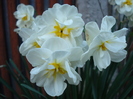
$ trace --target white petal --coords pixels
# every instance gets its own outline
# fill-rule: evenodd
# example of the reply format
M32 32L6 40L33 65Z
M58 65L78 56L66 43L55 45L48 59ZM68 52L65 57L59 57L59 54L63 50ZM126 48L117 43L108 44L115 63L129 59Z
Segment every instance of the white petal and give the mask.
M124 5L126 6L124 6L127 12L130 12L132 9L132 7L126 4Z
M39 48L35 49L30 50L26 56L26 57L28 60L32 65L32 66L36 66L41 65L45 63L47 58L49 58L51 54L51 51L47 49Z
M47 62L42 65L40 66L37 66L31 69L30 74L35 75L39 74L40 72L44 72L45 69L47 69L47 65L48 63Z
M24 42L20 45L19 50L19 51L23 56L27 56L26 55L31 48L33 46L29 44L26 43L28 42Z
M77 46L76 42L77 43L75 40L75 38L73 34L74 33L70 33L70 36L68 38L64 38L64 39L67 43L69 47L73 47Z
M32 72L30 72L31 76L30 74L30 80L32 83L36 83L38 80L39 78L40 80L40 76L38 72L38 74L32 74Z
M37 26L41 28L44 28L46 24L44 20L43 20L41 15L38 15L38 17L37 15L34 21L34 22L36 25L35 26ZM36 27L34 27L34 28L35 28Z
M64 25L71 25L73 22L73 20L69 19L71 20L66 20L64 23Z
M37 74L41 71L40 66L38 66L36 67L32 69L31 68L30 74L36 75Z
M118 37L125 36L127 33L128 28L127 30L127 28L123 28L123 29L113 32L114 35Z
M66 63L65 61L65 67L67 71L67 74L65 76L67 80L70 84L75 84L75 85L79 84L79 83L81 80L81 78L77 72L71 67L70 66L67 61Z
M21 10L26 6L22 3L17 6L17 10Z
M120 50L124 49L126 46L125 40L125 36L124 36L122 37L121 37L111 41L108 42L110 43L105 43L105 46L109 51L114 52L118 52Z
M99 53L101 59L104 55L105 54L103 50L102 49L101 47L99 50Z
M49 25L47 26L51 25L54 26L55 22L55 19L53 15L53 12L52 12L48 10L44 11L42 15L42 19L43 19L45 23L48 23L45 25Z
M47 79L41 78L37 80L36 85L40 87L43 87L46 80Z
M44 88L48 95L49 94L51 96L58 96L62 94L66 88L67 84L66 86L66 83L64 83L64 79L61 75L57 75L56 78L51 78L47 79L44 85Z
M37 86L43 87L45 80L46 82L46 78L45 75L44 77L45 73L46 66L38 66L34 68L33 68L30 73L31 75L30 76L30 80L32 83L36 83ZM43 67L43 68L42 69L42 67ZM39 68L40 68L40 69L39 70Z
M115 25L116 21L114 17L112 16L105 16L102 20L101 27L101 31L111 31L111 28Z
M77 46L79 46L84 49L87 50L88 49L88 45L86 41L84 39L83 41L83 36L81 35L77 37L75 37L75 39Z
M78 47L74 47L70 49L70 53L71 53L69 57L70 62L71 61L75 61L80 60L80 58L83 53L82 48Z
M22 43L19 49L20 53L25 56L27 54L30 49L35 49L37 47L33 46L34 41L35 42L37 42L40 47L42 43L38 38L38 34L34 34L32 35L26 40Z
M62 94L63 94L64 90L65 90L67 85L66 84L64 81L64 77L61 77L63 76L59 74L58 76L57 74L56 80L54 86L55 86L56 96L58 96Z
M123 50L120 51L116 53L114 53L110 52L111 60L114 62L119 62L123 60L126 56L127 55L127 51Z
M81 60L83 64L88 60L90 60L90 57L93 56L94 52L99 49L99 44L100 46L101 42L99 38L99 36L97 36L97 38L96 36L90 45L89 48L86 52L81 55Z
M44 72L40 72L37 76L36 74L36 85L40 87L43 87L46 80L46 77L44 76Z
M102 32L104 31L100 32L100 36L99 34L97 38L100 39L101 43L111 40L115 38L112 32L104 32L106 31Z
M68 51L54 51L56 52L52 53L52 60L56 60L60 62L66 59L66 57L67 59L70 54Z
M99 28L96 22L89 22L85 25L85 29L86 39L88 43L89 45L95 37L100 33Z
M84 22L82 18L78 17L73 19L73 23L72 24L68 26L68 28L72 28L71 32L75 38L76 37L77 37L81 35L83 31L84 27L83 29L84 23Z
M91 55L89 52L89 50L87 51L81 55L81 59L80 60L82 64L86 64L84 63L88 60L90 60L90 56L93 54L94 50L93 51Z
M57 9L61 7L62 6L58 3L55 3L53 6L53 8Z
M34 14L34 10L33 6L29 5L27 5L27 9L30 15L33 16Z
M51 50L52 51L56 51L65 50L69 48L68 44L67 43L64 39L57 37L53 37L55 38L51 38L47 40L46 40L42 46L42 48L47 48Z
M66 17L67 15L69 18L77 15L77 16L81 16L78 12L77 8L75 6L71 6L67 4L63 4L65 5L61 6L60 10L63 12L66 12L64 13Z
M109 53L107 51L103 51L103 54L101 58L100 55L100 51L98 50L96 51L95 51L93 56L94 62L94 63L98 68L101 72L102 69L106 69L110 64L111 60Z
M89 50L93 49L94 48L99 48L99 46L102 42L100 38L100 35L96 36L90 44L89 46Z
M80 60L76 61L71 61L71 67L75 69L78 67L83 67L84 65L84 63Z
M23 41L27 40L31 35L35 33L36 32L28 28L22 28L19 33L18 33L20 37L21 37Z

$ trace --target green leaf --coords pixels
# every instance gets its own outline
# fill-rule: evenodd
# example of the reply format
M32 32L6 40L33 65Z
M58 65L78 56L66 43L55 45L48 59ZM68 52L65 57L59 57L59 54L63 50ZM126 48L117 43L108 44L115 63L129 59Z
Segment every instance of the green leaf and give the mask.
M21 98L17 92L7 83L4 79L0 77L0 82L4 85L12 92L13 92L13 94L17 97L19 98L17 99L21 99Z
M18 83L18 86L21 90L23 94L26 94L29 98L33 98L31 94L28 90L25 90L21 85L22 81L25 82L25 80L20 80L20 77L18 77L18 74L17 74L13 71L8 63L7 64L6 69L7 69L12 78L16 83L17 85Z
M22 84L20 85L36 93L40 95L44 98L47 99L43 94L31 87L25 84Z
M121 99L125 99L129 93L133 90L133 77L131 78L132 80L130 83L126 83L128 84L126 88L124 88L124 90L120 98Z
M17 67L14 62L10 59L9 61L11 65L11 67L12 65L14 69L15 67L15 69L18 73L24 80L25 81L27 81L25 82L30 84L30 81L26 79L19 69Z
M0 93L0 96L4 98L8 99L6 96ZM0 99L2 99L1 97Z

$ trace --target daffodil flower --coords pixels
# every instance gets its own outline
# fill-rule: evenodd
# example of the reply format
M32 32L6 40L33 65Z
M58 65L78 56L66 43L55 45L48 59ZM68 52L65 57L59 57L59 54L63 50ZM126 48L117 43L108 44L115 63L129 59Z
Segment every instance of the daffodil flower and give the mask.
M112 34L111 29L115 23L115 19L111 16L105 16L102 21L101 28L100 30L98 26L95 22L91 22L87 23L85 27L86 31L87 39L86 37L89 46L89 50L82 55L82 61L84 61L88 59L90 59L91 55L92 57L93 55L94 65L98 67L99 71L100 70L107 68L110 65L111 61L118 62L122 61L126 56L126 52L127 53L124 49L125 48L127 44L126 43L125 37L127 29L125 28L122 29L114 32Z
M58 4L53 4L55 5L51 8L50 8L42 14L42 17L45 23L46 23L45 26L46 26L44 30L43 32L42 30L42 35L46 35L50 36L53 35L55 37L59 37L64 39L69 42L72 42L70 43L74 46L78 46L76 44L76 40L74 39L78 39L79 36L81 36L83 30L84 22L82 18L81 19L81 14L79 13L78 12L77 8L73 6L71 6L67 4L62 5Z
M54 38L50 38L45 41L42 45L41 48L46 48L52 51L52 52L57 51L66 51L70 53L69 58L68 56L69 61L70 59L72 63L73 62L72 68L73 67L74 68L79 67L83 67L83 65L84 64L80 63L79 59L80 61L81 55L82 55L84 51L83 52L83 47L78 46L74 47L70 45L72 44L70 44L63 39L58 37L52 37ZM74 64L77 62L79 64Z
M32 23L32 21L35 19L33 18L34 12L34 8L30 5L19 4L17 7L17 11L14 12L14 15L16 19L18 19L17 23L16 24L19 28L30 27Z
M122 14L126 15L127 16L131 16L129 15L133 14L133 0L115 0L117 6L116 6L119 13Z
M51 96L58 96L62 94L66 88L67 84L65 83L65 79L66 80L71 84L77 85L81 79L79 75L71 66L71 64L69 60L68 59L68 55L69 57L70 53L66 51L56 51L52 52L51 50L44 48L40 48L38 49L34 49L30 50L26 56L28 60L34 67L31 71L30 74L31 74L30 79L32 83L36 83L37 86L44 87L45 91Z

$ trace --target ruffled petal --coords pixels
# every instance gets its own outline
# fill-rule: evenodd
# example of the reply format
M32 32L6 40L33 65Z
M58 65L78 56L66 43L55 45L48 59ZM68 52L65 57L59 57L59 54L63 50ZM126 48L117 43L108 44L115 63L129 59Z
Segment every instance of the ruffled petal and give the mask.
M68 51L56 51L52 53L52 60L55 60L60 63L62 61L66 60L70 54Z
M86 39L89 45L90 45L90 44L95 37L100 33L99 28L96 22L88 22L85 26L85 31Z
M52 76L49 80L48 77L46 81L44 84L44 88L48 95L49 94L51 96L58 96L62 94L66 88L67 84L66 86L66 83L64 83L64 79L61 75L57 75L56 78L52 78Z
M124 49L125 48L127 44L125 42L125 36L122 36L122 37L115 39L106 43L105 44L106 48L110 51L115 53L119 51L120 50Z
M109 31L110 32L112 27L115 25L116 21L114 17L112 16L105 16L102 20L101 27L101 31Z
M34 15L34 10L33 6L29 5L27 5L27 10L31 17L32 16Z
M34 49L30 50L26 56L26 57L28 60L32 65L32 66L36 66L44 64L46 61L46 59L50 57L52 53L50 50L41 48L36 48L38 49Z
M70 66L68 62L65 62L65 67L67 71L67 74L65 74L65 77L70 84L74 84L75 85L79 84L79 83L81 80L81 78L77 72L71 67Z
M69 50L70 52L69 58L67 58L71 61L75 61L80 60L80 58L83 53L82 48L80 47L74 47Z
M111 60L114 62L119 62L123 60L126 56L127 55L127 51L126 50L122 50L120 51L119 51L116 53L109 52L111 57Z
M47 48L51 50L52 51L56 51L65 50L69 48L71 48L69 47L73 45L68 45L68 43L63 39L58 37L54 37L52 38L48 38L50 39L46 40L42 46L42 48Z
M93 56L94 62L94 63L101 72L103 70L101 69L106 69L110 64L111 63L111 59L109 53L107 51L103 51L102 54L103 52L102 58L100 54L101 52L103 50L99 51L101 50L96 50L98 51L95 51Z
M125 36L127 33L128 29L126 28L121 28L123 29L113 32L114 35L118 37Z

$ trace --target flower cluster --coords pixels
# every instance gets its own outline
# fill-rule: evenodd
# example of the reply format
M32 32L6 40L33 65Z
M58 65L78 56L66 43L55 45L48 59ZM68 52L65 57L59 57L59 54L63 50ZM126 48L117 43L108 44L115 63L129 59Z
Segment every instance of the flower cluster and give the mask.
M126 56L126 52L124 49L126 45L125 37L127 29L125 28L114 32L110 31L114 24L116 23L114 17L110 16L105 16L102 21L101 28L100 30L98 26L95 22L89 22L85 25L81 15L75 6L71 6L67 4L62 5L58 4L53 4L55 5L42 13L44 14L33 17L34 13L34 8L29 5L19 4L17 10L14 14L15 18L18 19L16 24L18 28L14 30L21 37L23 42L20 46L19 50L22 55L26 57L28 61L32 64L33 68L30 72L30 79L32 83L36 83L37 86L43 87L48 94L52 96L58 96L63 93L67 86L66 81L70 84L78 85L81 80L80 75L76 71L76 67L83 67L86 61L92 56L94 61L94 65L98 67L99 70L105 69L110 65L111 61L115 62L119 62L123 60ZM85 26L86 42L82 37L82 33L84 28L84 24Z
M129 21L129 26L133 26L133 0L109 0L110 4L115 5L117 10L119 13L124 15L127 16L127 17Z
M49 95L54 96L58 96L62 94L65 89L67 85L64 81L67 79L68 83L77 85L81 79L78 73L75 71L76 67L81 67L84 65L79 62L80 58L83 53L84 45L85 44L82 38L82 34L84 23L84 22L81 17L81 14L79 14L76 7L68 5L67 4L63 5L55 4L52 9L51 7L46 11L44 11L42 15L38 16L35 18L33 18L33 14L34 10L32 6L27 6L23 4L19 4L21 5L18 5L17 10L14 14L17 19L18 19L17 24L18 28L14 30L21 36L21 37L23 41L19 49L20 53L25 56L32 65L34 67L31 71L30 74L31 74L30 78L31 82L35 83L39 86L44 87L44 88Z

